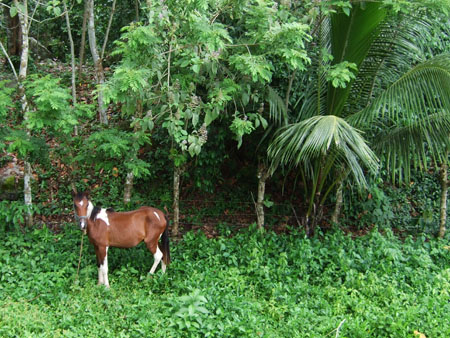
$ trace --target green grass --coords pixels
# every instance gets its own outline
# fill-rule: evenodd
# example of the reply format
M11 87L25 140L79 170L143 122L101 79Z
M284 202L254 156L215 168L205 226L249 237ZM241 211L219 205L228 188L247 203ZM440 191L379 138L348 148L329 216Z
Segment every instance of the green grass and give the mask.
M24 233L4 233L0 253L0 337L234 337L335 337L340 322L339 337L413 337L416 330L430 337L450 337L450 251L446 248L447 242L420 238L401 241L389 233L383 236L376 232L354 240L338 231L328 233L319 238L307 239L301 234L281 235L249 229L236 234L231 238L208 239L202 234L187 233L179 243L171 243L173 261L164 276L159 269L153 278L146 276L153 259L142 244L134 249L109 249L110 291L97 284L97 270L92 246L85 241L79 280L75 282L80 239L80 233L70 224L62 233L55 235L44 229Z

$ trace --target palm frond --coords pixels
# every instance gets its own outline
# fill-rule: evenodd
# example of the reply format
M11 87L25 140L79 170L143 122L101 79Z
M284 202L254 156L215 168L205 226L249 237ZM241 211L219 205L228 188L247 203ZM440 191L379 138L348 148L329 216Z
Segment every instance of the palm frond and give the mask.
M318 116L312 117L304 121L290 125L282 129L276 136L268 150L268 155L272 162L272 168L276 168L280 165L292 166L293 167L302 165L307 173L309 165L318 159L330 157L344 165L352 172L357 182L362 185L365 183L363 166L371 170L376 170L378 166L377 158L358 131L341 118L333 115L326 116Z
M423 127L427 127L427 118L430 113L434 113L442 111L450 113L450 54L442 54L426 61L418 65L402 76L390 86L380 95L365 109L351 116L347 119L351 124L357 127L367 126L374 121L380 119L387 119L394 122L404 120L417 120L423 122ZM444 127L443 132L449 132Z
M378 35L373 42L366 57L360 66L357 77L354 82L350 91L349 96L344 109L344 115L358 111L366 107L374 97L388 85L393 82L404 73L411 69L411 65L415 65L426 60L423 51L425 47L420 45L420 41L427 41L429 23L425 20L418 18L403 17L396 15L381 23Z
M331 21L328 16L319 19L317 25L314 29L315 34L313 44L309 47L314 47L309 52L311 63L310 71L304 73L300 79L296 88L296 100L292 107L295 122L302 121L314 116L328 114L326 105L328 84L327 84L325 68L331 62L323 60L323 50L330 54L331 42Z
M288 124L288 118L287 114L286 105L284 101L281 97L276 91L275 89L268 85L267 90L267 99L269 106L270 119L278 126Z
M435 163L440 163L447 161L445 149L449 149L450 145L450 139L449 134L442 134L441 130L445 128L450 131L450 114L443 112L428 115L426 123L416 120L406 120L390 128L386 128L374 138L373 146L375 151L381 155L385 160L387 168L391 169L393 181L405 179L409 179L411 168L427 169L427 165L430 155ZM425 123L429 127L425 129L422 127ZM399 177L395 177L398 173Z

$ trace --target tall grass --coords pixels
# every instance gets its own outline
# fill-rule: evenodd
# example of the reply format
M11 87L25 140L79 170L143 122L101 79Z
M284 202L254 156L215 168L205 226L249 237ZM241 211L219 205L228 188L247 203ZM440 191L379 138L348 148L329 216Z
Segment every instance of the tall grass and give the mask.
M111 290L96 285L97 270L92 246L85 241L79 278L75 280L81 234L70 224L62 232L56 235L45 229L38 229L24 233L12 232L4 234L0 248L0 337L259 337L335 337L337 333L341 337L413 337L416 330L430 337L450 337L450 252L446 242L418 238L401 241L389 233L382 235L376 232L354 239L337 230L309 240L299 233L280 235L251 228L229 236L208 239L201 233L187 233L179 243L172 243L172 263L164 276L159 269L154 277L146 276L153 259L144 246L131 249L110 249L109 254Z

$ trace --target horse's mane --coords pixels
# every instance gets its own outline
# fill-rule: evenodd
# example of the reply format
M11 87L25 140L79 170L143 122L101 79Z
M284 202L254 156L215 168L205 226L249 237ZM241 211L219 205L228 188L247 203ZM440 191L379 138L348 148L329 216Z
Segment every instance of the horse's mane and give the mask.
M96 206L95 205L91 213L90 219L93 221L95 220L97 215L101 210L103 208ZM115 212L113 208L108 208L105 210L109 213L111 213Z
M101 208L97 206L94 206L94 207L91 213L90 219L93 221L95 220L97 215L101 210Z

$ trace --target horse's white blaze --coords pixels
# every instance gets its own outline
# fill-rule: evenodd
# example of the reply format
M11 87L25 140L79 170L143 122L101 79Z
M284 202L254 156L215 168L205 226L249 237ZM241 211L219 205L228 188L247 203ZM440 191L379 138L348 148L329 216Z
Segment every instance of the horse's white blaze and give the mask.
M154 213L160 222L161 219L158 213L154 211L153 213Z
M154 255L154 262L152 267L150 271L150 274L154 274L154 272L156 269L163 256L163 254L159 248L158 246L157 249Z
M78 203L80 207L84 205L84 201L83 200Z
M100 212L98 214L96 218L99 219L103 220L108 226L110 225L108 216L106 210L107 209L102 208Z

